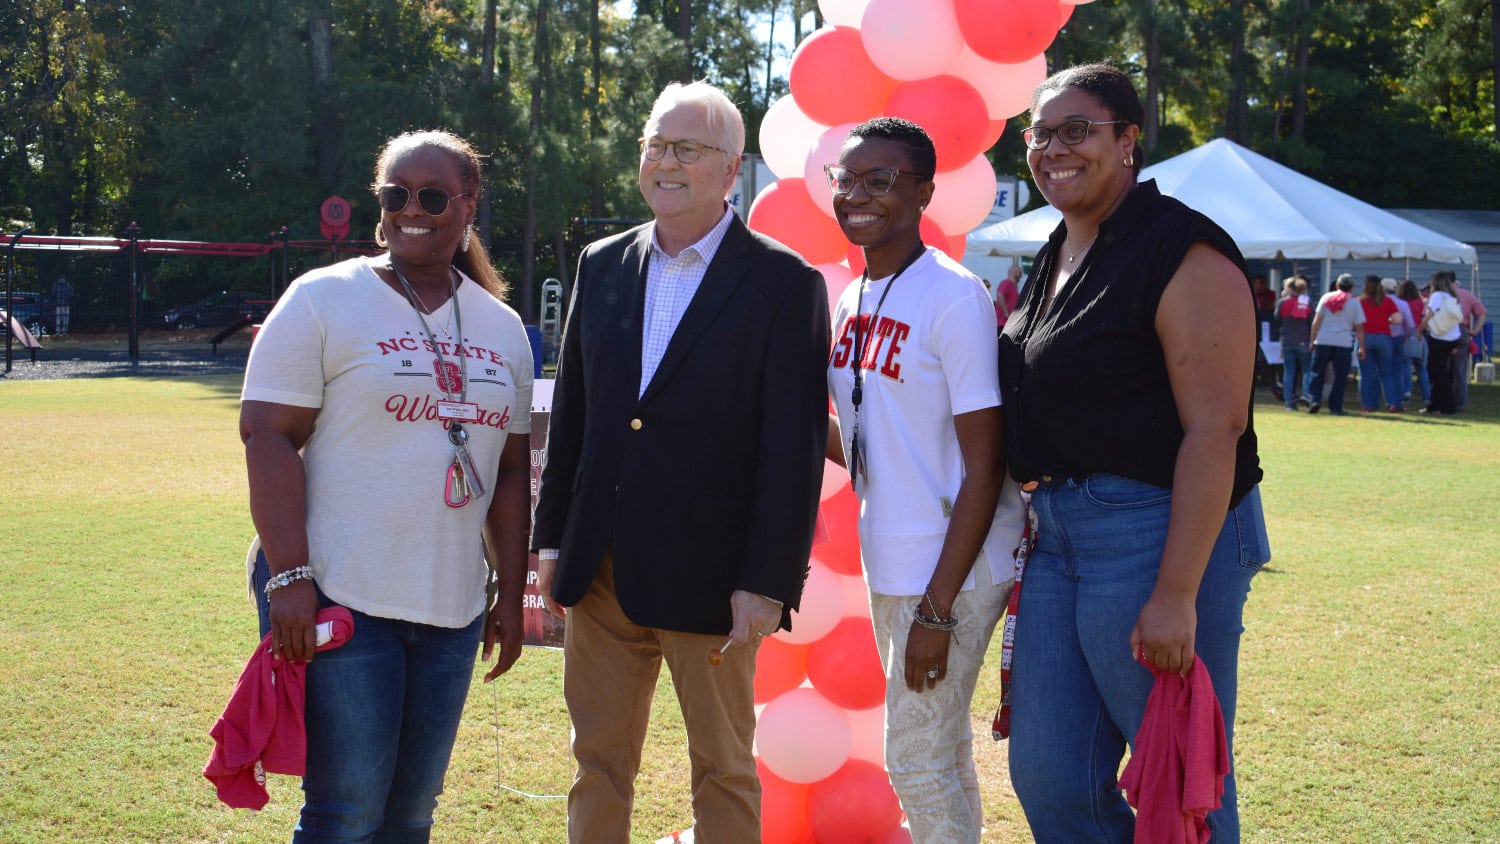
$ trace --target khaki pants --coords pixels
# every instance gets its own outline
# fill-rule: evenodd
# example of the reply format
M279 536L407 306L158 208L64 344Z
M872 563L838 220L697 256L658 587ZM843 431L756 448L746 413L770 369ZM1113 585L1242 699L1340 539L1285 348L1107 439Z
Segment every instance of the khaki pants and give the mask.
M628 844L634 792L654 692L663 658L670 670L685 723L688 740L696 840L715 844L760 843L760 787L752 752L755 724L753 689L756 645L730 647L717 667L708 662L708 651L722 647L727 636L684 633L640 626L627 619L615 597L611 556L607 555L586 596L568 612L565 636L564 692L573 727L572 747L578 767L568 798L568 831L570 844ZM651 839L664 831L652 830Z

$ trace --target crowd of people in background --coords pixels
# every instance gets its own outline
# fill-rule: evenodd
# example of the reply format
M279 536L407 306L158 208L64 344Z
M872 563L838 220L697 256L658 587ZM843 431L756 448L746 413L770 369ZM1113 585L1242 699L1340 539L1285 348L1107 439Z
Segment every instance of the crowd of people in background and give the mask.
M1272 310L1261 320L1279 334L1282 362L1282 395L1286 409L1318 413L1325 405L1331 415L1344 415L1344 392L1357 361L1359 399L1363 412L1404 412L1415 391L1422 401L1418 413L1445 415L1465 410L1475 357L1482 353L1483 330L1488 314L1483 302L1457 282L1453 270L1437 270L1421 288L1412 280L1366 275L1359 297L1353 296L1354 278L1342 273L1313 306L1306 277L1289 276Z

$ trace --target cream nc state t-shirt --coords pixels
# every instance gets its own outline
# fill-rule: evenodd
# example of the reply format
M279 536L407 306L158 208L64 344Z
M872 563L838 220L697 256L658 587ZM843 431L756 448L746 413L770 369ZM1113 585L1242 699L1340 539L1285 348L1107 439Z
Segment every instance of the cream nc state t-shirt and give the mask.
M319 587L334 601L366 614L452 628L468 625L484 608L486 570L480 532L494 490L500 455L508 434L528 435L534 363L520 316L467 277L461 281L456 298L425 317L438 346L430 342L411 303L376 276L368 260L361 257L308 273L292 284L261 328L249 357L242 399L320 409L315 430L302 452L307 478L307 526L311 567ZM460 509L445 504L445 481L455 453L437 409L446 389L478 406L479 419L463 424L485 491Z

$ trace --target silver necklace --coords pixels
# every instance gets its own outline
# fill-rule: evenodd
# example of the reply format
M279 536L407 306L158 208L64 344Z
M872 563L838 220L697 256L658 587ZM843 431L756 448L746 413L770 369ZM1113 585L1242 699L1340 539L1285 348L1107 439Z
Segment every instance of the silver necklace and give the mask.
M1079 255L1087 252L1098 238L1097 232L1095 237L1082 247L1074 251L1069 255L1065 255L1066 263L1071 266ZM1066 252L1067 243L1065 239L1064 250Z

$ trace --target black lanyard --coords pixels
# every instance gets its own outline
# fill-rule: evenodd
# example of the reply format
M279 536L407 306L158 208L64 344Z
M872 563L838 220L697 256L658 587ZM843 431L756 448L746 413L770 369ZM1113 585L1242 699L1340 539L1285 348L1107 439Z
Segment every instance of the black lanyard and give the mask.
M862 311L862 304L865 285L868 280L868 266L862 274L861 283L858 295L855 316L855 336L854 341L856 357L853 362L854 385L851 394L852 405L857 412L862 402L862 387L863 359L867 351L867 347L875 333L878 316L885 300L898 278L925 253L925 246L919 241L916 248L891 278L884 289L870 318L870 337L863 337L864 321Z

